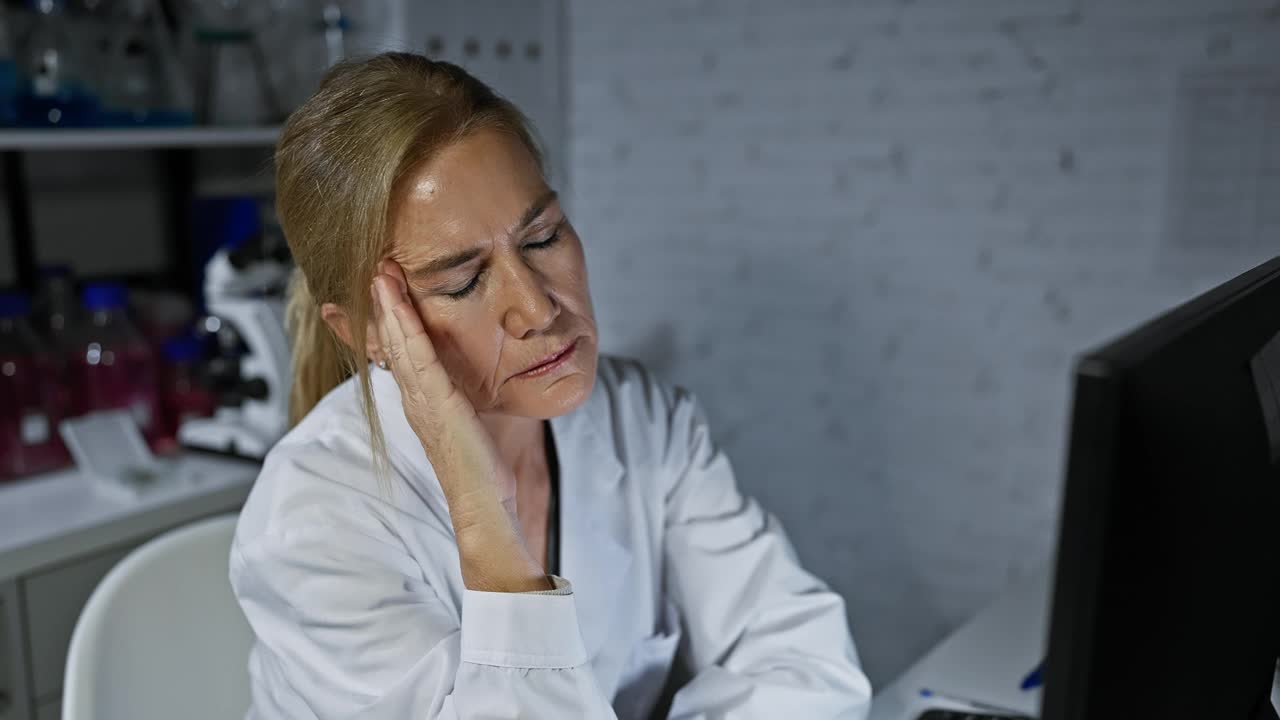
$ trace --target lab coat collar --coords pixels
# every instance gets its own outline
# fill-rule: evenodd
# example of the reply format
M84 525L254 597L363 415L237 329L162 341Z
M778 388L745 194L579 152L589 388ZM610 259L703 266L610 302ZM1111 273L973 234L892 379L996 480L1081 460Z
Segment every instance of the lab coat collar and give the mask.
M617 452L620 443L614 437L611 390L604 375L598 372L591 395L581 406L568 413L550 420L560 471L560 572L573 586L583 640L590 656L594 658L607 642L614 613L620 602L632 559L626 543L630 520L619 486L624 473ZM389 371L372 366L370 372L378 409L389 451L395 456L425 459L425 454L404 417L398 385ZM447 505L434 473L406 473L413 492L441 511L447 512Z
M598 375L592 394L582 407L550 421L560 467L561 573L573 586L584 645L593 659L608 641L614 614L620 605L632 558L625 539L629 531L630 517L619 486L624 469L617 455L618 444L613 435L610 389Z

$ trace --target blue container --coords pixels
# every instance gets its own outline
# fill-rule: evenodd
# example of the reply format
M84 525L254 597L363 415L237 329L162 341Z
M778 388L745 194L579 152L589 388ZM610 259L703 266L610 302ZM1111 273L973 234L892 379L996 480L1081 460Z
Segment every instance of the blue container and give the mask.
M23 317L30 313L30 303L28 298L23 292L11 291L9 292L0 292L0 318L8 318Z
M85 308L91 312L101 310L123 309L127 307L128 297L127 289L122 283L108 282L100 282L87 284L82 291L82 302Z

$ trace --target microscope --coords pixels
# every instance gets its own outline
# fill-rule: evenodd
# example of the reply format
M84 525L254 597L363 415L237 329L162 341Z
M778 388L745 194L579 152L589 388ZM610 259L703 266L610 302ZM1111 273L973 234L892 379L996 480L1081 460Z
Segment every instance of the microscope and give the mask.
M284 293L292 266L283 242L271 247L261 236L237 245L218 250L205 266L204 291L208 313L203 320L203 330L215 338L218 351L205 370L206 379L220 402L213 418L191 418L180 425L178 442L186 447L261 460L288 428L288 401L290 389L290 349L284 326Z

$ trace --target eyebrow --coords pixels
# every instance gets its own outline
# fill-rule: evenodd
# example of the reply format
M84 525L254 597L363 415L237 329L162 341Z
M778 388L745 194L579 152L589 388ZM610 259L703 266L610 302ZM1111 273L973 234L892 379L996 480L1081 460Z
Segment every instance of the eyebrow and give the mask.
M484 251L479 248L471 248L446 256L434 259L408 271L407 274L416 278L421 278L452 269L467 264L481 255ZM554 190L550 190L529 206L512 232L513 235L521 232L542 214L557 198L557 194Z

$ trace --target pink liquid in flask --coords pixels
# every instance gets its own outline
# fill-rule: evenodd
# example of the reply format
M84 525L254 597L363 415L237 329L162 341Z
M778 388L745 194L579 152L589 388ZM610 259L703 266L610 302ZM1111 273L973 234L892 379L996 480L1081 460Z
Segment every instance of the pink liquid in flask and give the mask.
M130 411L147 441L154 443L163 428L158 391L157 364L149 345L127 317L127 292L123 285L112 283L94 283L85 287L82 296L86 319L76 362L78 366L80 401L78 405L86 412L118 409Z
M69 458L57 434L59 415L56 368L53 356L46 352L27 320L29 309L27 298L20 293L0 293L0 481L51 470L69 464Z

